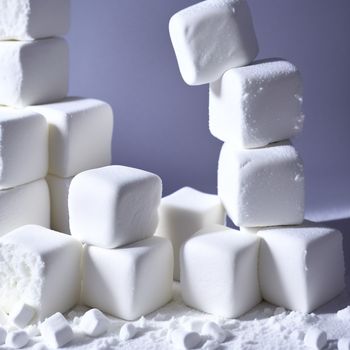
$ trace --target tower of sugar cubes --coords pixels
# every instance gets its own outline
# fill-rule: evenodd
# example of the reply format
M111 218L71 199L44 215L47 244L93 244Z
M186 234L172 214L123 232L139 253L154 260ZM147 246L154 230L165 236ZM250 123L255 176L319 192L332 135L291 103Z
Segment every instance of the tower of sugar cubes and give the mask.
M344 287L344 264L341 233L334 229L322 227L315 223L304 221L304 174L302 160L289 140L302 130L304 118L302 111L302 84L299 70L291 63L282 59L255 60L258 53L258 46L248 2L244 0L206 0L178 12L170 19L169 30L182 78L189 85L209 84L209 128L212 135L224 142L220 153L218 169L218 195L228 215L240 231L212 223L185 240L179 252L181 290L185 303L202 311L226 317L238 317L256 305L263 299L273 304L293 310L309 312L341 293Z

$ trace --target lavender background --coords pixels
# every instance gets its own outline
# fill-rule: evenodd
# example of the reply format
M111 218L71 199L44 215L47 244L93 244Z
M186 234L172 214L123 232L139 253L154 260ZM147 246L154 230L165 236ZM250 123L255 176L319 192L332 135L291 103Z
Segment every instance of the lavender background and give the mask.
M163 178L165 195L185 185L213 193L216 191L216 175L217 161L221 143L210 135L208 128L208 86L189 87L181 79L168 34L168 21L173 13L196 2L180 0L155 0L141 1L119 0L72 0L72 25L68 38L71 50L71 94L104 99L113 106L115 113L115 131L113 145L113 158L115 163L138 167L155 172ZM319 0L315 1L295 0L249 0L260 45L259 58L282 57L290 60L298 66L304 78L304 105L306 120L304 133L294 141L305 162L307 186L307 212L310 217L323 221L350 217L350 117L349 113L350 93L349 82L350 76L349 61L350 47L350 0ZM346 230L349 225L345 220L334 223Z

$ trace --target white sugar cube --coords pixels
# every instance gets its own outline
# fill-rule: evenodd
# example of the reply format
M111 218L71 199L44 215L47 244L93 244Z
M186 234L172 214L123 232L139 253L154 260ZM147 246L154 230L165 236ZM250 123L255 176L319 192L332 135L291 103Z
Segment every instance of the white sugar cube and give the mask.
M295 311L310 312L340 294L344 288L344 261L342 243L342 236L339 231L310 223L299 226L262 228L258 233L261 238L259 266L260 282L263 298L273 304L282 306Z
M11 106L22 107L35 104L46 103L62 99L67 95L68 87L68 71L69 65L68 46L65 40L61 38L52 38L43 40L29 41L12 41L0 42L0 105L7 105Z
M254 60L258 52L258 46L250 12L247 2L244 0L206 0L184 9L172 16L169 23L169 30L171 39L175 52L181 74L185 82L190 85L197 85L209 83L219 79L226 70L232 68L246 65Z
M178 330L174 330L171 334L171 340L175 348L182 349L193 349L198 348L199 345L201 341L201 337L197 332L187 331L180 329L176 329Z
M134 338L136 336L137 332L137 328L131 323L125 323L121 328L119 334L119 339L123 341L127 341Z
M96 309L92 309L88 311L82 316L82 317L80 321L79 327L83 332L85 334L92 337L97 337L107 332L107 331L109 327L110 323L108 319L100 310Z
M31 306L22 302L20 302L14 305L14 306L11 310L9 316L9 320L16 326L20 328L23 328L27 326L33 319L36 312L36 310Z
M39 180L34 182L9 189L0 191L0 236L1 236L23 225L32 224L40 225L46 227L50 227L50 200L48 187L45 180Z
M303 126L304 116L302 110L302 86L300 74L294 65L285 60L267 60L257 62L249 66L228 70L222 78L210 85L209 112L209 125L211 133L221 141L233 143L239 147L246 148L262 147L270 143L291 138L301 132Z
M68 199L68 195L71 182L74 177L64 178L52 175L47 175L46 179L48 184L50 193L51 211L51 228L57 231L66 233L70 233L69 224Z
M93 246L85 246L83 257L82 303L88 306L97 308L107 313L126 320L134 320L159 308L169 302L172 295L173 263L172 248L169 241L160 237L154 237L117 249L106 249Z
M28 335L25 331L21 330L19 330L17 331L10 332L7 334L6 341L6 346L7 346L14 349L19 349L24 347L28 344L29 340L29 336Z
M109 165L111 162L111 147L113 127L113 113L111 107L106 103L100 100L74 97L70 97L60 102L43 105L31 106L30 109L42 114L46 119L49 126L49 173L61 177L70 177L89 169Z
M295 149L290 143L275 143L265 148L251 149L245 149L237 148L231 144L225 143L222 148L219 161L218 174L218 193L229 216L236 225L248 227L299 224L303 222L304 214L304 181L303 164Z
M162 199L159 211L159 223L156 234L163 237L170 239L172 243L174 251L174 279L178 281L180 277L179 258L179 251L182 244L196 232L205 227L215 224L219 224L223 225L225 222L225 212L218 196L201 192L189 187L185 187Z
M70 186L68 204L69 204L70 226L71 234L86 243L106 248L114 248L150 237L154 234L158 223L158 208L160 203L162 188L162 181L157 175L138 169L121 166L110 166L101 168L89 170L79 174L73 179Z
M230 318L237 318L258 304L261 300L258 279L258 258L259 238L255 235L247 235L235 230L215 228L216 229L200 231L186 242L182 247L180 255L181 276L180 280L182 295L185 303L191 307L215 315Z
M62 347L68 343L72 340L74 335L73 331L68 322L61 313L55 313L55 314L46 319L43 323L40 324L40 331L46 345L47 345L51 348L58 348Z
M37 318L41 320L57 311L66 312L78 302L80 291L80 273L81 243L70 236L63 234L35 225L27 225L13 231L0 238L0 308L9 313L16 303L20 301L35 308Z
M4 107L0 107L0 161L1 165L0 178L0 189L10 188L24 184L45 177L48 167L48 130L46 120L40 115L31 111L20 110Z
M60 36L66 34L69 28L70 0L3 0L0 4L0 11L1 15L0 26L0 40L29 40L54 36Z
M311 327L306 333L305 335L304 342L307 347L314 349L323 349L327 344L327 336L326 332L323 331L316 327Z

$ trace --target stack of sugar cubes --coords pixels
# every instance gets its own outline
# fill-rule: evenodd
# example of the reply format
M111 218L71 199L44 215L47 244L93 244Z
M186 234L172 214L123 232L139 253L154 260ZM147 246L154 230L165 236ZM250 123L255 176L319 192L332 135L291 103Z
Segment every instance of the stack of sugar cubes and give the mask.
M304 221L304 182L303 163L289 140L301 131L304 119L302 111L302 85L299 72L292 63L281 59L267 59L254 62L259 50L249 8L246 0L206 0L176 13L171 19L169 25L170 35L182 77L188 85L210 84L209 109L209 127L212 134L224 143L220 154L218 170L218 194L228 215L240 231L220 225L209 225L195 234L183 244L180 254L180 275L182 294L186 304L202 311L226 317L238 317L259 303L263 299L273 304L293 310L310 312L339 294L344 289L344 265L341 232Z
M69 29L70 0L6 0L0 3L0 105L0 155L1 159L0 186L0 323L9 323L8 332L0 327L0 345L6 340L7 346L20 348L28 342L28 334L22 329L30 324L40 322L41 335L50 348L57 348L69 342L73 336L73 331L62 314L80 303L96 308L123 319L133 320L166 304L172 298L173 254L169 240L154 236L158 223L158 211L162 190L162 180L156 175L142 170L119 166L111 166L111 148L113 125L113 111L107 103L94 99L67 97L69 74L69 55L66 40L55 36L64 35ZM90 336L100 334L99 327L106 328L100 311L92 310L82 322L83 331Z

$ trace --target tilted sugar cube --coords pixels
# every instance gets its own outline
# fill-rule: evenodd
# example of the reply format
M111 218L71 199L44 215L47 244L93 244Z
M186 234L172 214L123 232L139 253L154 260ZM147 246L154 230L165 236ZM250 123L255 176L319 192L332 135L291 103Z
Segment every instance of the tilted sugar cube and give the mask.
M107 332L107 331L109 327L110 323L108 319L100 310L96 309L92 309L88 311L82 316L82 317L80 321L79 327L83 332L85 334L92 337L97 337Z
M0 239L0 307L8 313L16 303L20 301L33 307L36 311L37 319L42 320L46 317L58 311L65 312L75 305L79 301L80 287L80 271L81 243L70 236L63 234L35 225L27 225L12 231Z
M304 312L310 312L340 294L344 288L344 261L341 232L333 229L319 226L318 224L307 223L299 226L263 228L257 232L261 239L259 265L260 282L263 298L272 304L279 305L292 310Z
M1 165L0 172L0 189L10 188L24 184L45 177L48 166L48 130L46 120L40 115L31 111L20 110L4 107L0 107L0 161Z
M198 85L212 82L220 78L225 71L231 68L247 65L254 60L258 52L258 46L250 12L247 2L244 0L206 0L184 9L172 16L169 23L170 36L175 52L181 74L185 82L190 85Z
M45 103L63 99L67 95L68 87L68 71L69 65L68 46L65 40L61 38L51 38L42 40L30 41L12 41L0 42L0 105L6 105L20 107L36 104Z
M49 126L49 173L61 177L70 177L89 169L109 165L111 162L111 148L113 128L113 112L110 106L106 103L99 100L86 98L70 97L60 102L43 105L31 106L30 109L42 114L46 119Z
M42 179L31 183L0 191L0 236L1 236L15 229L28 224L34 224L46 227L50 227L50 199L48 187L46 181Z
M0 40L29 40L63 35L67 33L69 28L70 0L2 0L0 4Z
M58 348L62 347L68 343L72 340L74 335L71 327L68 322L65 318L61 313L55 313L55 314L46 319L43 323L40 324L40 331L44 341L46 345L47 345L51 348Z
M20 328L24 328L25 327L32 321L36 312L34 308L29 305L22 302L18 302L20 303L15 304L11 310L9 316L9 320L15 325Z
M303 222L304 214L304 181L303 164L294 147L288 142L274 143L267 147L255 149L245 149L237 148L231 144L225 143L221 150L218 169L218 193L229 216L236 225L249 227L299 224Z
M302 86L300 74L295 66L287 61L274 59L255 62L249 66L228 70L222 78L210 85L209 112L209 125L211 133L221 141L233 143L239 147L248 148L261 147L273 142L289 139L302 131L304 116L302 110Z
M47 175L46 179L49 187L50 195L51 217L51 228L54 230L65 233L70 233L69 224L68 199L68 195L71 182L74 177L64 178L52 175Z
M323 331L316 327L312 327L306 332L305 336L304 343L307 347L315 349L324 349L327 344L327 336L326 332Z
M172 248L169 240L159 237L154 237L117 249L106 249L88 245L84 246L83 263L82 303L88 306L97 308L107 313L126 320L134 320L159 308L169 302L172 296L173 262Z
M195 233L199 230L209 225L218 224L224 225L225 221L225 212L218 196L201 192L189 187L185 187L163 198L159 210L159 223L156 234L163 237L170 239L172 243L174 251L174 279L178 281L180 277L179 258L179 251L182 244Z
M71 234L83 242L105 248L113 248L141 240L152 236L157 228L158 220L158 208L160 203L162 188L162 181L157 175L138 169L121 166L109 166L101 168L89 170L75 176L71 183L68 201L69 209Z
M180 282L182 295L185 303L191 307L212 314L233 319L240 316L258 304L261 300L258 279L258 262L259 238L255 235L247 235L235 230L224 228L207 229L200 231L186 242L182 247L180 257L181 275Z
M19 349L24 347L28 344L29 340L29 336L28 335L25 331L21 330L17 330L17 331L10 332L7 334L6 341L6 346L7 346L14 349Z
M132 323L125 323L121 328L119 334L119 339L122 341L127 341L134 338L137 333L138 330L137 329Z

